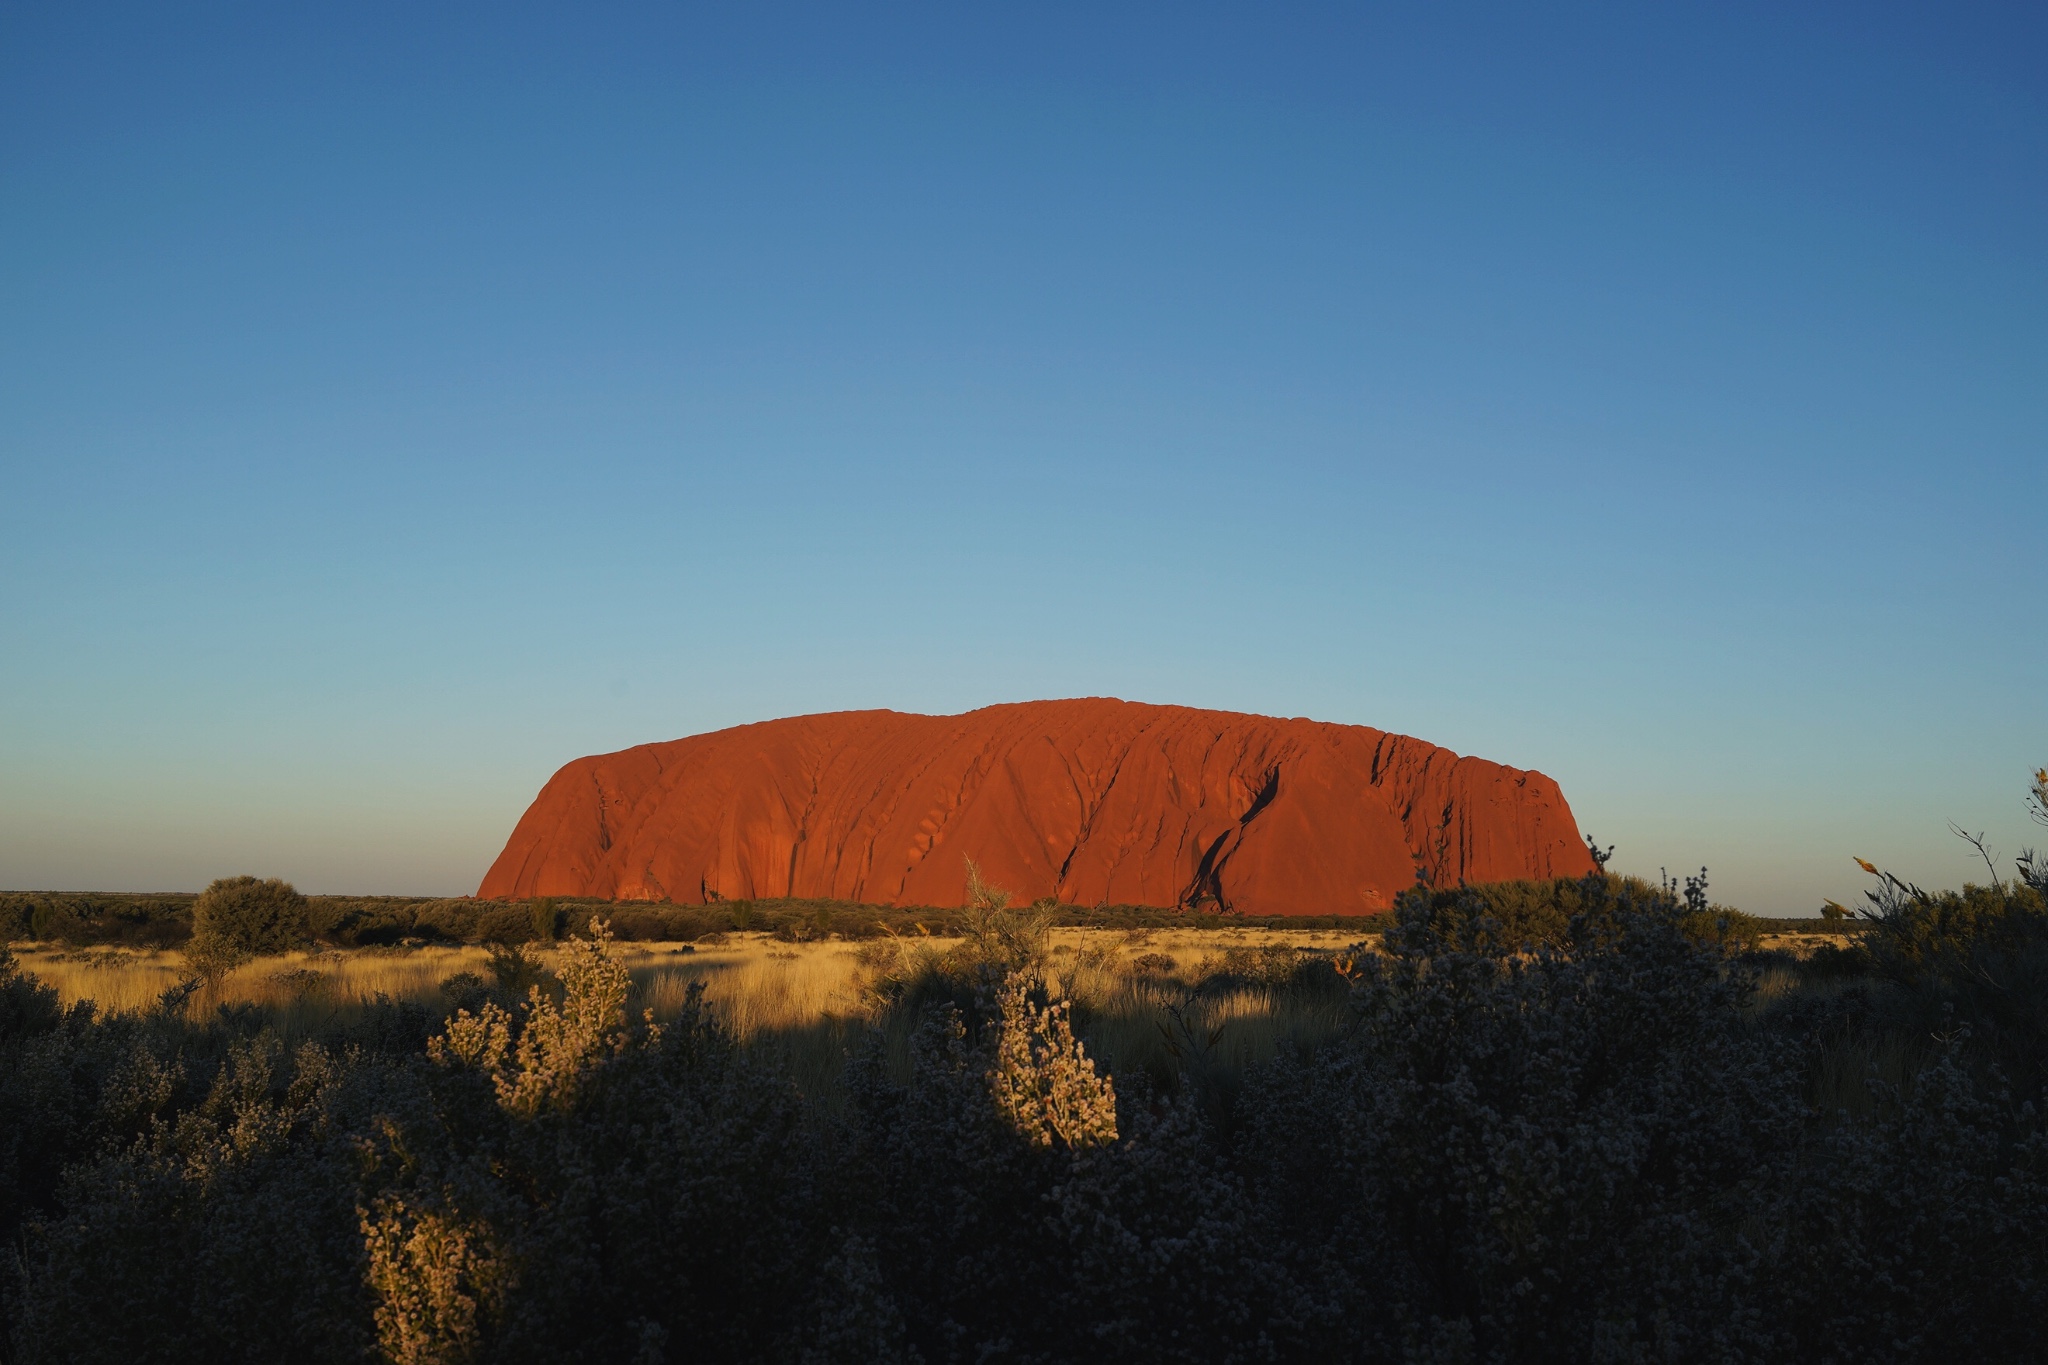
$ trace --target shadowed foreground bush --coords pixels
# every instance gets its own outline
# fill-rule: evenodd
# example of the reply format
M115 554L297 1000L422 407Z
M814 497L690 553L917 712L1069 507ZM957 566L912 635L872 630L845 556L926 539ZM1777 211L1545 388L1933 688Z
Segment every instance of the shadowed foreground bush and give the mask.
M2024 959L2030 939L2001 917L1943 921L1955 943L1895 971L1883 953L1765 1000L1739 941L1702 929L1706 895L1594 876L1544 900L1542 934L1503 933L1499 905L1474 889L1404 897L1381 950L1308 961L1243 954L1226 961L1219 986L1349 999L1345 1023L1238 1077L1205 1066L1201 1036L1169 1038L1172 1067L1108 1076L1089 1053L1044 949L1044 915L970 906L966 944L876 986L878 1025L851 1065L846 1105L821 1108L733 1039L694 999L669 1023L628 1017L625 973L604 935L571 943L554 977L475 980L446 1020L406 1012L286 1051L257 1015L229 1012L193 1025L176 1000L142 1016L97 1017L0 966L0 1215L19 1254L5 1272L11 1358L21 1361L1590 1361L2027 1359L2048 1297L2048 1163L2035 1084L2002 1062L2035 1025L2024 972L1973 995L1980 941ZM1893 1082L1826 1069L1827 1059L1904 1036L1925 1047Z

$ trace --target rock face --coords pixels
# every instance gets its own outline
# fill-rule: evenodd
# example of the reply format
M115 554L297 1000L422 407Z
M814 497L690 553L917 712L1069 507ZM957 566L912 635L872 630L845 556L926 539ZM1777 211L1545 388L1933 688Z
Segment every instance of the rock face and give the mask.
M1259 915L1364 913L1388 908L1423 866L1435 884L1583 874L1594 867L1567 803L1553 780L1364 727L1090 698L993 706L953 717L864 710L777 720L575 760L554 775L522 818L476 894L486 898L568 895L696 903L754 897L825 897L885 904L959 905L964 899L966 857L1022 901L1053 894L1065 903L1208 907Z

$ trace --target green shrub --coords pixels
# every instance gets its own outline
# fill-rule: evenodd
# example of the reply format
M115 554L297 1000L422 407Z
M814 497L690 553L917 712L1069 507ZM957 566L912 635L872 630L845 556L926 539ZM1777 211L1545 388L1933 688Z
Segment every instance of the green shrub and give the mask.
M1713 944L1730 952L1748 952L1759 948L1763 931L1762 921L1737 909L1720 905L1708 905L1702 909L1688 911L1680 920L1681 931L1697 942Z
M1861 917L1868 927L1854 950L1871 974L1895 987L1891 1028L1921 1035L1954 1035L1961 1029L1970 1035L1968 1054L1994 1061L2008 1077L2031 1086L2048 1075L2048 896L2022 880L1985 886L1966 884L1961 891L1928 892L1865 864L1880 879Z
M46 902L33 906L29 913L28 926L30 936L40 941L60 937L60 926L64 918L60 910Z
M1448 888L1418 888L1407 896L1426 896L1428 931L1440 947L1462 951L1526 950L1544 946L1562 946L1570 941L1574 919L1602 898L1624 894L1644 902L1663 896L1683 901L1680 930L1697 941L1741 952L1756 947L1762 935L1762 921L1736 909L1707 903L1705 869L1697 877L1687 878L1683 894L1675 881L1660 888L1639 879L1606 874L1593 881L1582 878L1501 881Z
M1836 943L1824 941L1799 965L1802 975L1816 979L1855 978L1869 975L1872 968L1871 960L1861 942Z
M179 943L189 936L191 909L195 897L190 894L21 892L0 892L0 942L28 938L63 941L74 945L116 943L139 947L167 947Z
M542 943L553 943L559 930L559 918L554 899L546 897L537 897L531 902L530 915L532 933L535 940Z
M1717 945L1698 943L1682 927L1688 906L1672 893L1594 874L1581 883L1564 945L1525 949L1492 929L1481 889L1403 896L1382 957L1362 957L1356 967L1358 1026L1317 1056L1283 1059L1250 1083L1244 1107L1250 1129L1244 1158L1270 1218L1284 1229L1296 1278L1330 1297L1310 1328L1323 1358L1522 1360L1743 1358L1766 1344L1734 1296L1755 1258L1737 1231L1795 1148L1801 1116L1796 1079L1742 1018L1750 980Z
M200 895L193 908L194 930L186 952L196 965L209 972L223 971L253 956L281 952L303 945L311 938L307 898L288 883L276 878L262 879L245 875L215 880Z

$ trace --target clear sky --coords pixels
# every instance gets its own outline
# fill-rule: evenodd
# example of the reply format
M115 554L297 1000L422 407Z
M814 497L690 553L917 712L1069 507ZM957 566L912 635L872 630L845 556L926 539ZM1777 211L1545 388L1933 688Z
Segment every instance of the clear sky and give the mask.
M1552 775L1624 871L1711 867L1714 896L1762 913L1806 913L1860 891L1859 854L1933 885L1971 874L1953 818L2009 856L2029 839L2023 791L2048 744L2048 9L2017 5L729 5L102 5L73 0L0 7L0 887L175 890L246 870L321 891L452 893L472 889L542 781L571 757L780 715L871 706L948 713L998 701L1094 694L1374 725Z

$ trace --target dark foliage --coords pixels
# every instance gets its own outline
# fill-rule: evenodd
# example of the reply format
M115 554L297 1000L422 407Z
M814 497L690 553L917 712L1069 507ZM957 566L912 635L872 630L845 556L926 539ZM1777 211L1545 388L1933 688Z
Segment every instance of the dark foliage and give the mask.
M392 946L408 943L497 943L517 945L584 931L593 918L605 919L620 940L692 942L732 930L759 930L790 941L957 932L963 920L961 908L883 906L854 902L789 898L682 905L556 896L504 903L470 898L307 896L309 932L318 940L336 947ZM0 892L0 942L44 939L82 946L176 947L192 935L195 894ZM1353 928L1374 933L1386 917L1318 916L1262 919L1143 906L1062 906L1052 907L1053 923L1101 928L1224 927Z
M1200 989L1343 996L1350 1023L1330 1042L1285 1053L1222 1092L1196 1078L1102 1075L1036 971L1047 913L968 907L969 945L880 997L916 1023L907 1059L876 1040L854 1060L844 1109L812 1106L693 1002L665 1026L627 1017L625 973L600 940L571 939L553 980L516 952L454 989L447 1019L398 1010L287 1052L253 1017L189 1022L178 1008L112 1019L60 1005L0 957L0 1214L16 1256L6 1270L9 1358L22 1361L1129 1361L1920 1361L2033 1359L2048 1298L2048 1149L2039 1058L2048 1042L2041 897L2023 882L1932 895L1886 879L1859 942L1799 965L1749 952L1692 880L1680 889L1594 875L1571 888L1419 890L1402 899L1380 949L1319 959L1253 950L1231 955Z
M98 944L167 948L182 943L190 936L193 894L99 894L40 892L0 892L0 942L31 940L57 940L77 945Z
M201 892L193 906L193 932L187 950L196 963L215 968L228 967L251 956L282 952L308 942L311 930L307 898L281 879L262 879L245 875L215 880Z
M2048 894L2022 881L1931 893L1880 872L1878 888L1867 894L1866 931L1833 968L1868 975L1898 988L1887 995L1891 1027L1921 1036L1945 1035L1968 1029L1971 1055L1991 1062L2030 1092L2048 1080L2048 1058L2042 1051L2048 1036Z
M1419 888L1417 894L1427 896L1432 931L1443 945L1471 950L1518 949L1562 946L1569 941L1573 921L1588 908L1590 895L1596 901L1621 895L1641 901L1678 893L1675 884L1657 888L1641 880L1609 874L1596 879L1514 880L1444 889ZM1761 937L1766 921L1705 900L1705 873L1690 879L1678 927L1687 937L1738 951L1755 948Z

